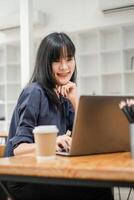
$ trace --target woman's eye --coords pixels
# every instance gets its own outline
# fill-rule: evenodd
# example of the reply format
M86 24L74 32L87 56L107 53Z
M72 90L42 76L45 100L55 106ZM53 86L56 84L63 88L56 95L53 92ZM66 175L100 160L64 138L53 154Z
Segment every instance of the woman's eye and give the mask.
M56 63L61 61L59 60L53 60L53 63L57 62Z
M73 58L68 58L67 61L72 61Z

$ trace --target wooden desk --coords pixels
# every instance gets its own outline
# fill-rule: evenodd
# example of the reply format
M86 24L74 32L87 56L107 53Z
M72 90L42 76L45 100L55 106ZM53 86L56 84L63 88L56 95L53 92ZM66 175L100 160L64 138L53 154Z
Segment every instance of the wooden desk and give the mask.
M8 158L0 158L0 181L10 180L17 181L34 182L50 184L56 184L90 186L134 186L134 160L131 159L130 153L124 152L126 153L117 153L100 155L96 155L76 157L67 157L57 156L55 160L51 161L45 161L39 164L34 157L26 156L19 156Z

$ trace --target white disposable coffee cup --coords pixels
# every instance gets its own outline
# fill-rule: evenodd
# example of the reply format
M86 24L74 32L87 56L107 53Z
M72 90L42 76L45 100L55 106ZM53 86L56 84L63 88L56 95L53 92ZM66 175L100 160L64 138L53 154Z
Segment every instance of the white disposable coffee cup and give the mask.
M41 125L43 126L39 126L35 127L33 131L35 140L36 155L38 160L51 159L55 157L56 153L56 139L58 131L58 128L54 125Z

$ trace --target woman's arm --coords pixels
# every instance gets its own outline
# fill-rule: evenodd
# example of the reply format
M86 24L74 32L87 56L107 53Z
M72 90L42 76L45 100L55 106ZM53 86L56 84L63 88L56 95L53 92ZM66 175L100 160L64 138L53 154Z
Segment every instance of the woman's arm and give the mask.
M26 155L34 156L36 155L35 148L35 143L21 143L21 144L17 146L14 150L14 154L15 156L27 154ZM69 151L71 144L72 139L69 134L65 134L61 136L59 136L57 137L56 142L56 151L62 151L63 149L67 152Z
M35 157L35 143L22 143L18 145L14 150L15 151L13 151L15 156L19 155L26 154L34 155Z

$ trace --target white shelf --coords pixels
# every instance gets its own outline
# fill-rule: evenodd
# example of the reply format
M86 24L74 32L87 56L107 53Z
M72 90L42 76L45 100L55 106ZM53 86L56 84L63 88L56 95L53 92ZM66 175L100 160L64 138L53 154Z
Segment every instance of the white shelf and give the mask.
M78 84L79 94L87 94L91 93L102 94L111 94L117 95L121 94L134 93L134 24L128 24L104 27L82 31L78 31L74 33L76 39L76 43L77 50L76 48L77 57L78 79L79 77Z
M5 82L6 78L5 70L4 67L1 67L0 70L0 83Z
M7 128L6 121L0 121L0 131L7 131Z
M12 44L7 44L6 49L7 53L6 51L7 57L7 59L8 63L17 62L21 61L20 60L20 48L18 43L14 43Z
M21 78L20 75L20 67L17 66L17 67L14 65L9 65L11 66L7 65L7 78L8 82L13 82L14 81L19 82Z
M14 101L18 98L20 91L20 85L12 84L8 84L7 87L7 99L10 101Z
M124 76L126 74L130 74L134 73L134 69L132 70L128 70L124 71Z
M129 25L127 27L127 25L122 27L123 35L123 48L129 48L134 47L134 24Z
M5 63L1 63L3 64L0 64L0 69L3 69L4 68L6 64Z
M121 33L120 28L106 28L108 29L104 29L100 30L100 48L103 50L120 50L121 46Z
M7 117L7 121L10 121L12 116L13 111L15 107L15 104L8 104L7 106L7 110L8 116Z
M83 33L82 32L78 34L79 48L80 46L79 53L85 53L98 52L99 47L98 44L98 35L97 31L92 31Z
M97 76L91 76L93 77L88 78L90 77L83 77L79 78L78 85L79 83L80 87L79 90L81 91L80 94L95 94L99 93L99 80Z
M7 86L10 85L15 85L16 86L21 84L19 83L21 82L17 81L11 80L13 81L7 81Z
M0 48L0 65L3 65L5 62L5 49L3 45L1 45Z
M128 50L124 50L123 52L124 56L123 55L124 59L124 71L126 71L129 70L127 71L134 70L134 49L130 49L132 50L129 49Z
M125 74L124 80L125 84L125 93L128 94L133 94L134 96L134 73L127 73L129 74Z
M114 49L110 49L112 50L101 50L100 53L105 55L110 54L116 54L121 53L121 49L119 50L115 49L117 50Z
M110 75L108 76L103 76L102 79L102 89L103 87L102 92L104 94L115 94L113 95L121 94L122 92L121 79L121 75Z
M4 100L0 100L0 104L3 104L1 105L5 104L5 101Z
M3 131L8 131L9 126L9 122L10 122L14 107L16 103L16 101L20 92L20 82L21 78L20 73L20 46L19 42L17 42L13 40L14 41L10 41L10 43L4 43L0 44L0 130Z
M8 104L12 104L12 105L16 104L16 100L10 100L9 102L9 100L5 102Z
M0 82L0 86L4 86L6 81L2 82Z
M97 75L99 70L98 69L98 59L97 55L82 55L80 56L79 57L80 61L79 62L80 67L78 69L78 74L80 74L82 76L88 76Z
M0 122L2 118L5 118L5 105L4 104L0 104Z
M134 47L129 47L131 48L127 47L122 49L124 51L129 51L134 50Z
M2 87L0 84L0 100L3 101L5 100L5 86L3 85Z
M102 73L117 73L121 72L121 66L122 68L121 63L121 56L120 52L115 53L111 52L113 53L108 53L104 54L106 53L101 54L101 69Z

